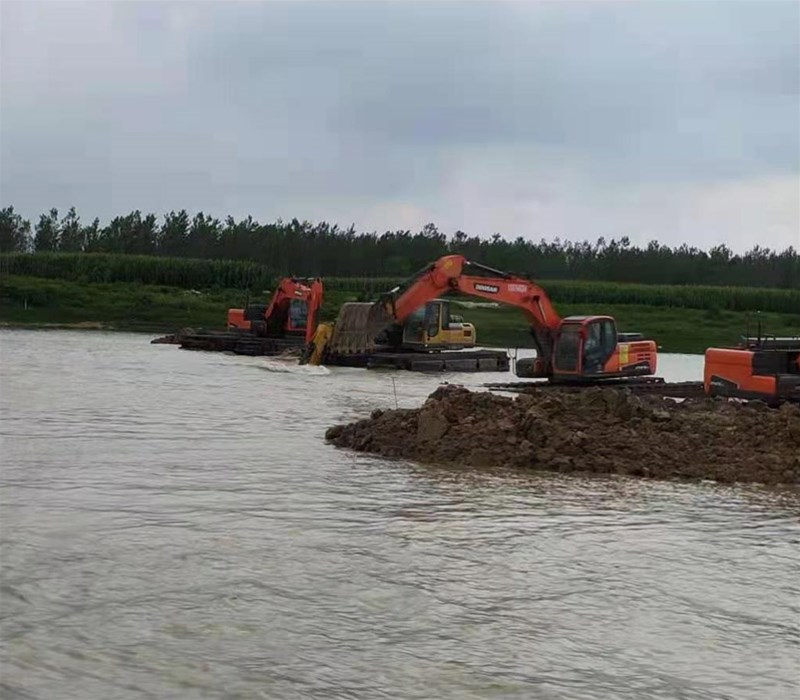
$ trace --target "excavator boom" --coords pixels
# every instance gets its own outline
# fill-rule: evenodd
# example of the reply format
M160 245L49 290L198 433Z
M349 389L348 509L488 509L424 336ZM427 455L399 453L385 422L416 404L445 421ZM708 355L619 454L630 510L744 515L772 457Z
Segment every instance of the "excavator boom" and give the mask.
M469 261L462 255L449 255L441 258L418 274L404 285L388 293L372 308L369 319L368 332L374 336L390 323L402 323L416 310L431 300L446 292L455 292L513 306L521 309L531 323L531 330L539 356L551 356L555 333L562 320L543 289L530 280Z

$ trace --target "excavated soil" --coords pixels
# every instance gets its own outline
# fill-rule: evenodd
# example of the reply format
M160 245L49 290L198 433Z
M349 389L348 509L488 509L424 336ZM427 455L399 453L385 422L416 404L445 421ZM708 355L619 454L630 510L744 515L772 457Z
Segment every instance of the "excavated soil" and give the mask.
M477 467L511 467L553 471L628 475L656 478L708 479L723 482L749 482L800 485L800 406L786 404L776 410L758 402L743 404L705 398L677 402L657 396L638 396L623 389L591 388L579 393L548 391L528 393L512 398L485 392L472 392L459 386L442 386L418 409L375 411L369 419L329 428L325 438L335 445L386 457Z

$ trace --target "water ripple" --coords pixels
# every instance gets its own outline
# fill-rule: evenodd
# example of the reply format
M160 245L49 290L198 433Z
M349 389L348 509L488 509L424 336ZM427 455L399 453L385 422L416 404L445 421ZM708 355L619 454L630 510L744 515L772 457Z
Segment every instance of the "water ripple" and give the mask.
M694 699L797 698L800 649L798 562L800 495L797 491L504 472L480 472L386 461L334 450L321 440L327 425L395 405L416 406L436 385L438 377L370 372L344 369L309 372L284 361L184 352L131 334L2 332L0 558L1 697L18 698L421 698ZM661 362L667 374L681 380L699 371L699 357L667 356ZM469 376L466 383L476 385L490 377Z

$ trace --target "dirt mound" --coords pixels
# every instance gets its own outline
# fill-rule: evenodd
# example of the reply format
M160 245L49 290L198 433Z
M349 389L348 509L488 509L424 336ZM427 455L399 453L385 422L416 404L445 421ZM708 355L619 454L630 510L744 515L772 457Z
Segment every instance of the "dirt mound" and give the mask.
M453 463L466 466L506 466L568 472L588 472L664 478L712 479L722 482L755 482L771 484L800 484L800 407L787 404L776 410L758 402L742 405L715 399L689 399L679 403L656 396L637 396L624 389L588 388L578 393L548 390L512 398L485 392L473 392L458 386L443 386L436 390L418 410L375 411L369 419L330 428L325 437L335 445L394 458L405 458L434 463Z

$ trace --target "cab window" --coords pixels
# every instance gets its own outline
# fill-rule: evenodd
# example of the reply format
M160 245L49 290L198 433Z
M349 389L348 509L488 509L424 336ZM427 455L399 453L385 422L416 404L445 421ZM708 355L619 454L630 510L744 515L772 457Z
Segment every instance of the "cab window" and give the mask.
M438 335L440 326L440 321L441 305L437 303L432 303L428 305L426 312L426 332L429 338Z
M297 299L293 299L290 303L289 314L289 325L294 328L305 328L308 320L308 307L306 301Z
M602 372L605 364L614 352L617 344L617 334L614 322L606 319L593 321L586 326L586 331L583 356L583 370L588 373L597 372Z

